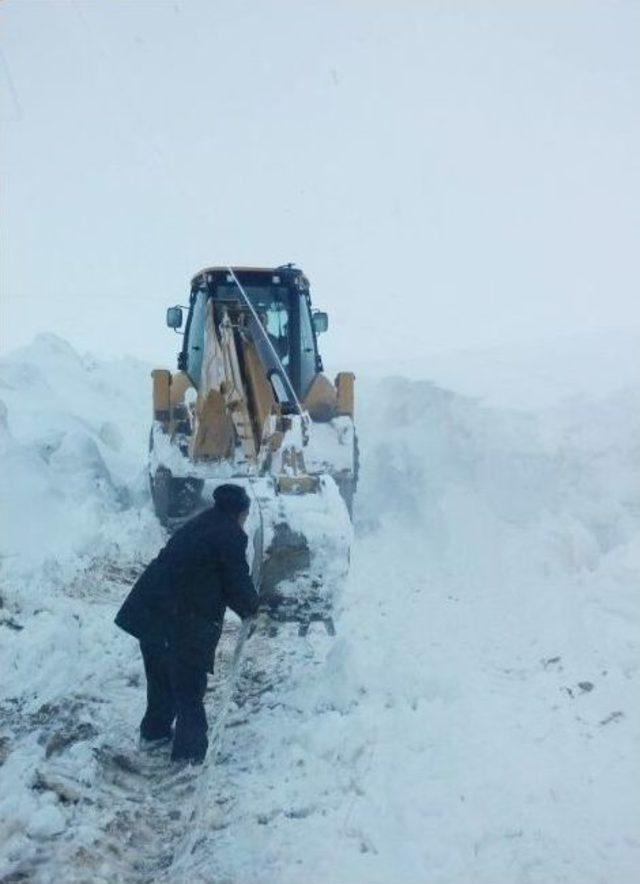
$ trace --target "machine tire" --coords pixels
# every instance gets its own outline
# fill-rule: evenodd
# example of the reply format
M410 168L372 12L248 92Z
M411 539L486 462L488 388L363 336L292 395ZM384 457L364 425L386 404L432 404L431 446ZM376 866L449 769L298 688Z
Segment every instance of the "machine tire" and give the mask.
M172 475L170 470L164 467L159 467L155 474L150 476L151 493L156 515L163 527L170 529L175 528L197 513L202 507L202 500L201 496L203 481L195 478L177 478Z
M164 528L169 526L169 519L171 496L171 473L167 468L159 467L155 474L149 476L151 493L155 512L157 517Z
M353 475L346 477L337 477L336 481L340 493L346 505L351 521L353 521L353 515L354 499L357 488L360 465L360 454L358 436L354 432L354 446L353 469Z
M167 467L159 466L155 474L149 473L150 490L155 513L161 524L168 529L175 528L192 516L202 508L201 493L204 484L203 480L190 477L174 477ZM153 431L149 441L149 450L153 450Z

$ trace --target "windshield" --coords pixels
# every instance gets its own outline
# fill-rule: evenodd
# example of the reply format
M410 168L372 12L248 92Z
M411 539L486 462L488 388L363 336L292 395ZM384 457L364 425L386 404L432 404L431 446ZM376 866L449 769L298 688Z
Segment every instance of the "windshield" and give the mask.
M257 273L240 281L297 395L303 398L319 368L319 362L308 300L304 295L291 289L286 283L274 282L272 276L256 280ZM208 285L201 279L191 293L191 305L181 357L182 367L186 370L195 386L199 387L203 361L206 303L211 296L215 304L222 304L226 301L238 303L238 289L235 282L223 279L210 281ZM218 324L222 317L222 310L216 308L214 320Z
M257 314L284 368L289 369L291 362L290 325L290 296L288 290L285 286L272 284L260 285L245 285L243 287ZM217 284L215 291L215 300L236 299L238 293L235 283Z

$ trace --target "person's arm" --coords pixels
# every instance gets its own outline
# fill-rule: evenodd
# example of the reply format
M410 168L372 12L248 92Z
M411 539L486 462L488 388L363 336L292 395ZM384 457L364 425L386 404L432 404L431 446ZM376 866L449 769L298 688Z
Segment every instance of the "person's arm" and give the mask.
M238 616L243 619L255 613L258 607L259 599L251 579L245 553L248 539L246 536L239 536L226 538L221 556L222 572L222 586L226 602Z

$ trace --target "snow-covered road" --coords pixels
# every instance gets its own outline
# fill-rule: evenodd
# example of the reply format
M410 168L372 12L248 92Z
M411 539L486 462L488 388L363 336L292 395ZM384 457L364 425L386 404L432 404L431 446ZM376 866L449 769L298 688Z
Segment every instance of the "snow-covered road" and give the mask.
M3 730L0 739L0 880L131 881L347 884L550 884L633 884L640 869L639 738L640 398L636 388L571 399L537 412L487 406L424 382L398 378L362 384L358 417L364 458L351 572L333 640L318 627L302 640L291 626L250 641L217 759L212 757L190 790L165 779L116 775L96 750L105 745L131 750L142 703L141 668L135 646L110 625L114 610L133 574L163 540L149 509L140 465L146 443L147 379L144 367L129 361L108 365L82 359L58 339L47 337L3 363L1 396L9 411L2 441L12 502L5 542L0 616ZM236 626L232 624L222 654L229 655ZM215 707L220 687L217 681L209 701Z

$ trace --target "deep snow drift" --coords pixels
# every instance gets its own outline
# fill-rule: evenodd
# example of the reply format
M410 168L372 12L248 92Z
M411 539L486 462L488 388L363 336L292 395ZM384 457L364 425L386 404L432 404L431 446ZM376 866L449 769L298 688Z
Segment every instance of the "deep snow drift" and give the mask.
M142 704L141 667L134 643L111 626L112 617L133 576L164 540L149 507L144 469L149 417L148 368L130 359L108 364L81 357L61 340L47 335L0 365L4 483L0 622L3 726L0 742L0 877L12 874L36 881L74 881L379 882L632 884L640 866L638 732L640 525L640 394L630 371L596 396L580 395L534 412L489 406L425 382L397 378L359 383L358 416L363 462L351 572L333 640L319 630L300 640L292 627L251 645L216 757L211 757L191 792L170 791L159 778L116 781L101 767L101 747L108 743L132 751ZM231 619L209 708L215 710L236 625Z

